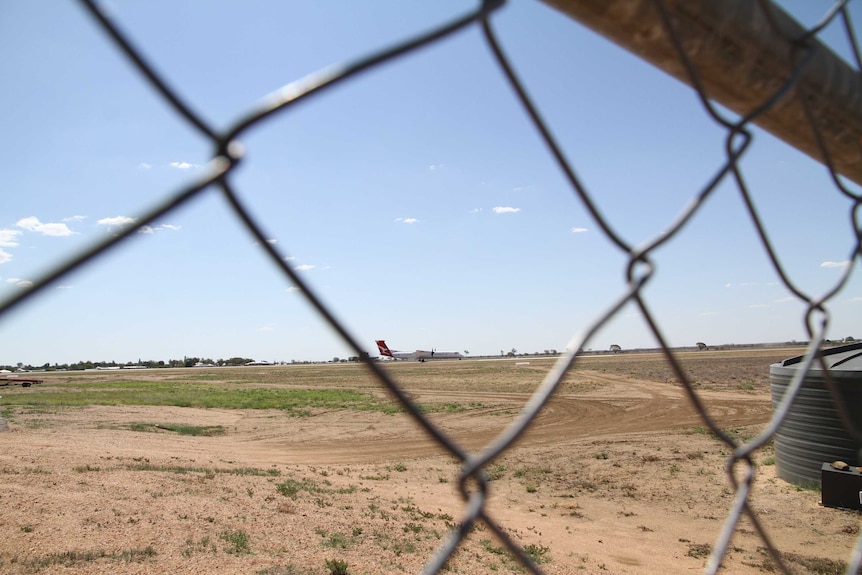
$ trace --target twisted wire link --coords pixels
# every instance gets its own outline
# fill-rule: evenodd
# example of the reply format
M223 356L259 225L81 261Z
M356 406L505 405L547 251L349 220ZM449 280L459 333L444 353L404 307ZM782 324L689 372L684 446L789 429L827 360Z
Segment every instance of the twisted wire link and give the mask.
M302 293L309 304L365 364L380 385L387 389L432 440L462 463L458 485L464 504L460 521L426 564L423 573L438 574L479 521L490 530L531 574L543 573L487 509L489 482L484 468L503 455L537 418L590 341L627 304L635 305L704 424L730 449L725 471L735 496L703 572L717 573L740 518L747 516L779 570L791 573L749 501L756 470L752 455L774 437L790 410L810 369L817 363L826 375L827 386L848 432L862 444L862 432L855 427L819 352L829 326L828 304L848 282L854 267L849 266L831 288L821 295L809 295L799 288L784 268L753 200L739 161L753 145L752 123L787 97L801 101L805 115L835 188L850 202L851 262L862 256L862 228L858 219L862 195L849 190L835 169L798 77L810 62L818 44L811 42L832 21L840 19L858 67L862 67L860 52L845 0L836 1L819 23L797 38L787 38L788 56L786 81L750 111L735 119L727 117L713 104L682 43L673 20L661 0L653 0L667 35L708 117L725 132L725 159L706 182L695 190L688 205L659 234L636 247L625 241L599 210L592 193L579 177L511 66L496 37L490 18L505 0L484 0L472 11L442 25L367 56L323 70L289 84L258 101L228 129L220 131L207 124L194 108L184 101L178 89L169 85L133 43L93 0L80 0L86 10L180 117L204 135L213 144L213 158L196 182L170 195L117 234L67 260L34 282L33 286L0 304L0 317L24 301L34 297L59 278L93 260L122 243L142 227L213 190L220 192L230 209L264 249L267 257ZM478 452L470 452L431 422L382 365L369 359L360 344L302 277L286 263L285 253L266 240L270 237L241 201L232 182L232 173L245 154L239 139L249 127L291 110L293 105L412 52L439 41L470 26L479 26L502 72L577 198L609 242L626 256L625 284L620 294L593 321L576 334L515 419L498 436ZM723 183L730 183L738 191L767 258L784 286L805 306L804 323L810 341L803 360L763 430L748 442L740 442L717 423L665 339L658 316L652 311L643 291L656 272L651 256L661 245L674 240ZM847 574L856 574L862 562L862 534L850 553ZM782 32L771 18L772 1L758 0L758 5L778 35Z

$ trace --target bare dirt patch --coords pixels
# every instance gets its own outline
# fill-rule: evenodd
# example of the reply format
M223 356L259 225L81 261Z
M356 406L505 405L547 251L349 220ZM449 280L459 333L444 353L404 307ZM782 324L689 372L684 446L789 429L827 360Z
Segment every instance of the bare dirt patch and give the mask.
M6 406L10 430L0 435L0 526L0 571L11 573L332 573L345 564L350 574L418 572L460 518L464 505L457 486L459 464L402 413L349 409L316 409L301 418L273 409L238 410L136 405L84 406L78 407ZM518 445L487 467L490 483L489 517L529 551L547 573L663 573L702 570L734 497L724 468L728 449L705 431L704 425L659 356L586 357ZM528 366L509 361L469 361L391 366L395 376L447 434L471 451L481 449L513 420L551 363L533 359ZM758 452L759 469L751 504L775 543L798 572L829 572L829 561L846 559L859 531L859 514L820 507L819 492L799 489L775 478L771 447ZM767 353L689 354L685 365L712 414L733 436L753 437L771 415L768 381L768 364L795 354L785 350ZM252 370L174 371L135 373L134 379L195 378L215 384L266 387L335 387L366 390L385 396L359 368L288 367ZM448 567L459 573L516 572L523 570L484 526L479 524ZM742 519L724 563L727 573L760 573L774 568L749 520ZM16 393L56 393L119 374L47 374L45 385ZM218 431L193 435L177 431L181 426Z

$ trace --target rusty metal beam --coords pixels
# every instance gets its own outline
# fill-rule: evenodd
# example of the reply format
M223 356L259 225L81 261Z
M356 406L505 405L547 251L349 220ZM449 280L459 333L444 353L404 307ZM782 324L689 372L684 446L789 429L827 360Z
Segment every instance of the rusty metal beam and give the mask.
M799 38L807 31L778 6L771 8L771 22L756 0L665 0L666 9L708 98L744 116L762 104L788 80L793 70L792 44L787 38ZM825 163L820 147L802 106L801 97L808 104L836 172L862 185L862 76L820 42L813 38L809 43L815 50L811 60L802 70L797 85L769 110L756 119L756 124L818 161ZM664 27L658 10L652 0L541 0L689 85L691 81Z

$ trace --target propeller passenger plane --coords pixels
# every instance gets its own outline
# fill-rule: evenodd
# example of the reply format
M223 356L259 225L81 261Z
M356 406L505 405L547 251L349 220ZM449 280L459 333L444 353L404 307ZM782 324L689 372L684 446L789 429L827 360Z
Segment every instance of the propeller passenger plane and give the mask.
M385 341L386 340L375 340L381 357L391 360L397 360L416 361L423 362L428 360L449 359L462 359L463 355L458 352L441 352L433 349L430 351L420 350L416 350L412 352L406 352L394 350L390 350Z

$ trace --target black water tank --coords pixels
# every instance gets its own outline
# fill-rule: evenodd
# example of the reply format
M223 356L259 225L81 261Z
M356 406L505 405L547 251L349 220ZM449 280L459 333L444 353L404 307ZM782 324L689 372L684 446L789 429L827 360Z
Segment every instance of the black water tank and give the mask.
M852 465L862 465L859 451L862 447L842 424L831 395L828 391L819 361L815 360L805 379L787 416L775 435L775 453L778 477L796 484L815 485L821 483L821 463L840 460ZM855 343L821 351L827 368L839 391L840 399L857 430L862 430L862 343ZM770 366L772 403L774 412L793 377L801 369L804 356L798 356Z

